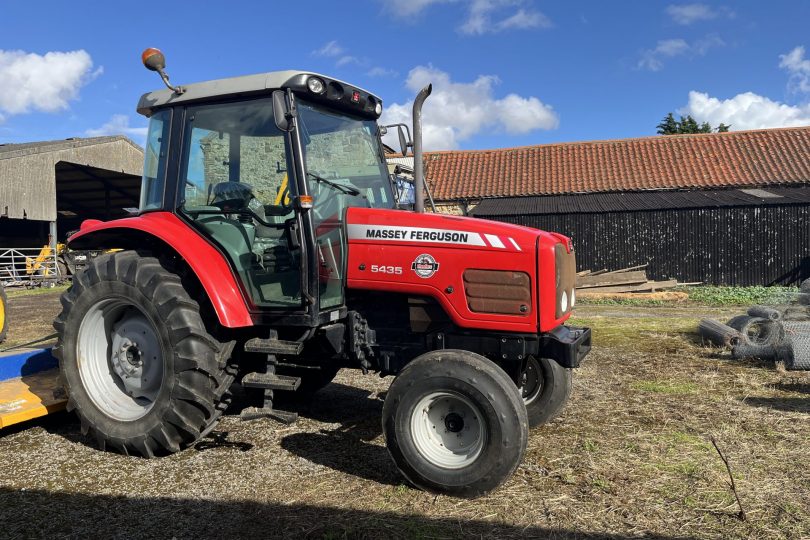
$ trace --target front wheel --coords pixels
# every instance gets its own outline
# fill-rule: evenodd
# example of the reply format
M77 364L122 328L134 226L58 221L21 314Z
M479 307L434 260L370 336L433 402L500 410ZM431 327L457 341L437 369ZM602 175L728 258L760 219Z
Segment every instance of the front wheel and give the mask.
M442 350L427 353L410 362L392 383L385 400L382 422L388 450L399 469L410 482L423 489L468 498L480 496L497 488L513 474L525 453L528 437L528 421L526 409L516 386L498 366L482 356L464 350Z
M530 427L533 428L549 422L556 418L561 413L571 394L573 377L571 369L565 368L553 359L532 357L528 357L527 368L522 378L521 393L527 409Z

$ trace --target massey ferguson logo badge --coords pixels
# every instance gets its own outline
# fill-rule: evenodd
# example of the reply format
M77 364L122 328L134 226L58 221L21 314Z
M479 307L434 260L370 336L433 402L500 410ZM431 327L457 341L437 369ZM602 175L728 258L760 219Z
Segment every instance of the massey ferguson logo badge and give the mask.
M434 275L439 268L439 264L430 254L423 254L418 256L412 264L411 268L420 278L429 278Z

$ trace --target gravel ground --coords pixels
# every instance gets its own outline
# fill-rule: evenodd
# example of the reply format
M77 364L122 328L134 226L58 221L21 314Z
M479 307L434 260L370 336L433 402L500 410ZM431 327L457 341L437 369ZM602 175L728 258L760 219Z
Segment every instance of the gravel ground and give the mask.
M410 489L389 460L380 431L381 400L391 380L346 370L301 411L302 419L290 427L265 420L243 423L231 412L208 438L179 454L150 460L102 452L82 436L75 418L64 413L7 430L0 434L0 536L7 538L82 538L86 537L157 538L286 537L311 538L604 537L810 538L810 477L805 466L810 424L810 379L803 373L786 373L766 363L731 361L717 351L699 348L692 333L700 316L728 317L740 309L585 307L577 312L577 322L595 328L594 350L576 376L573 398L560 419L532 432L526 458L512 479L493 495L469 502ZM47 325L58 310L58 292L11 298L11 313L13 338L19 341L51 332ZM741 520L725 467L709 441L712 435L730 462L747 519Z

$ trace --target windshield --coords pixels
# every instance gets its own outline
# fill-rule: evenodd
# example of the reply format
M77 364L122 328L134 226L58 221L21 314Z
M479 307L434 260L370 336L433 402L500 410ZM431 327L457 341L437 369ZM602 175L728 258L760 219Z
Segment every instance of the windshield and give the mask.
M300 127L310 194L314 195L316 222L333 217L341 219L343 210L349 206L384 208L393 208L395 203L388 174L388 169L381 151L376 122L352 117L305 102L299 102Z

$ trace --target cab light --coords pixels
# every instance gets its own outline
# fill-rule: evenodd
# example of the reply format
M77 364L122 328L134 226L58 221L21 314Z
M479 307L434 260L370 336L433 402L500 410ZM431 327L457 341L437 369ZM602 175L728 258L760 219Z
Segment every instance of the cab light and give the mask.
M312 208L312 204L315 202L311 195L300 195L297 197L298 201L298 208Z
M378 102L375 107L375 113L377 116L381 115L382 111L382 104Z
M325 86L324 82L320 79L316 77L310 77L307 81L307 86L310 91L316 94L322 94L325 90Z

